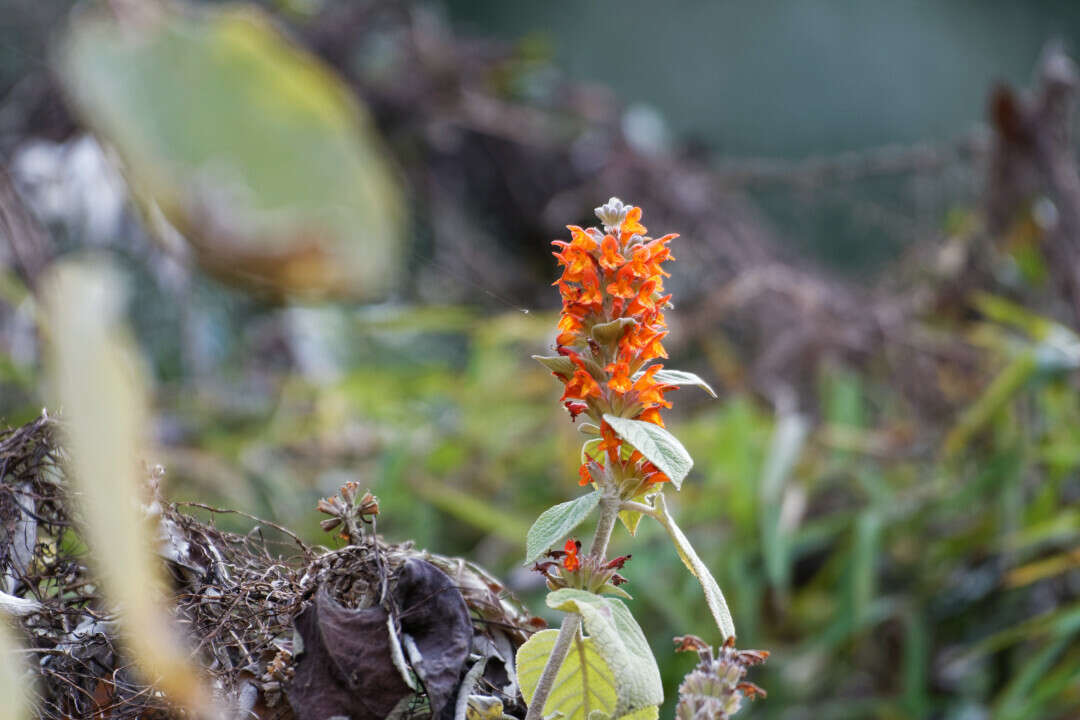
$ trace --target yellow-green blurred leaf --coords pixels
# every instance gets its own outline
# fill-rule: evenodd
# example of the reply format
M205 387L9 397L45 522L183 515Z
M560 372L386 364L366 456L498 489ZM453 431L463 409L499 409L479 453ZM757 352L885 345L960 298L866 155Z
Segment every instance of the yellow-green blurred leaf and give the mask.
M56 266L43 284L50 342L50 369L53 388L64 414L67 448L70 454L71 484L76 493L93 567L110 602L117 609L124 638L144 676L160 685L170 699L198 713L211 712L210 693L194 667L165 606L166 585L154 549L155 542L140 506L147 488L140 480L140 463L145 462L145 436L148 425L144 370L120 319L123 306L120 277L107 266L67 261Z
M118 151L135 192L152 203L187 237L204 267L223 277L279 292L311 293L330 292L369 297L383 290L394 273L401 218L399 193L372 123L347 87L317 59L286 41L257 9L244 6L194 9L171 5L135 22L118 21L103 12L86 12L76 18L60 46L58 70L69 96L87 124Z

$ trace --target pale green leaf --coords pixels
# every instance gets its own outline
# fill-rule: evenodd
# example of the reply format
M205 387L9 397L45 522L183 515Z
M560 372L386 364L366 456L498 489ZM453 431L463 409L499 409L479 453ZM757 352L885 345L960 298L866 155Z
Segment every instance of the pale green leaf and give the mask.
M588 720L591 713L600 712L610 715L614 712L617 702L615 679L611 669L602 655L598 652L595 641L590 638L575 642L559 670L542 713L546 717L558 712L567 720ZM531 703L539 680L554 646L558 630L544 630L534 634L519 648L516 658L517 675L522 696L527 704Z
M546 601L551 608L580 614L589 636L614 673L618 698L615 715L619 716L634 710L663 702L663 688L656 662L644 634L623 602L615 598L607 598L581 590L567 588L548 594Z
M622 716L618 720L656 720L659 716L659 710L658 705L652 705L635 710Z
M693 465L693 461L684 446L667 430L653 423L629 419L607 414L603 418L615 431L617 435L628 442L667 476L677 490Z
M600 491L594 491L570 501L553 506L539 516L527 533L525 565L532 562L555 543L565 537L587 517L596 507L600 498Z
M734 636L735 629L732 617L723 594L713 576L668 512L663 494L659 493L656 502L659 513L656 517L666 529L674 543L679 557L694 576L698 578L702 586L707 604L724 638Z
M397 181L372 120L347 86L321 61L283 36L269 17L253 6L177 8L167 3L153 3L152 21L126 24L102 7L78 14L58 47L58 74L80 119L118 152L131 186L154 219L164 216L192 246L202 267L229 280L284 293L333 293L367 297L384 293L399 267L404 210Z
M714 398L718 396L709 384L697 375L691 372L668 369L664 368L656 372L654 376L655 380L663 384L683 386L695 386L700 388ZM640 371L632 377L635 381L646 371Z

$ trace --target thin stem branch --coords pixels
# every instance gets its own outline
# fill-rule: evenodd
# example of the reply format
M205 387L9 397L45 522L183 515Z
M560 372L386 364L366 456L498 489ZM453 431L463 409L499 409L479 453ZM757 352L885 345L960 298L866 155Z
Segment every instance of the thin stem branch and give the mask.
M619 507L619 511L628 511L639 512L654 518L658 518L658 513L656 509L646 504L630 501L623 501Z

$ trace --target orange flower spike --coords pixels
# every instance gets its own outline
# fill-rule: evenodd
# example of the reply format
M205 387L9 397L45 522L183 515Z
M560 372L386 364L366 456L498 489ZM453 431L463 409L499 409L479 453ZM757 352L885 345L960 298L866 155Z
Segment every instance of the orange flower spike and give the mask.
M585 230L577 226L567 226L571 233L572 239L570 246L588 253L594 252L598 245L597 241Z
M602 452L606 451L610 462L614 464L618 462L621 442L609 424L603 421L601 428L602 438L601 443L597 446L597 450Z
M649 252L648 262L650 274L657 274L670 278L670 274L664 271L660 266L661 263L675 259L670 252L670 248L666 246L669 241L679 237L677 234L669 234L650 242L643 247Z
M621 394L629 391L633 385L630 375L629 364L626 362L616 362L608 365L605 370L612 375L608 382L608 387Z
M634 247L628 267L630 272L635 278L643 279L652 274L656 274L657 270L652 269L650 265L651 261L651 255L649 249L643 245L639 245Z
M636 297L638 291L634 286L634 274L629 264L621 268L616 275L616 279L614 283L608 284L606 288L607 293L617 298L627 299Z
M656 484L664 482L669 482L670 478L650 462L644 462L641 471L647 484Z
M638 359L642 362L647 362L654 359L661 358L665 359L669 357L667 352L660 341L667 333L663 332L659 333L642 348Z
M565 311L560 317L557 326L558 329L565 332L574 332L581 331L583 328L582 320L576 315Z
M556 338L556 345L561 347L564 346L571 346L576 344L580 339L580 335L575 332L565 332L559 334Z
M657 425L660 427L665 427L661 416L657 407L653 407L645 410L638 415L635 419L646 422L649 422Z
M658 364L648 367L638 379L633 383L633 391L643 392L653 387L657 382L654 378L655 374L661 370L663 366Z
M599 260L600 266L606 270L611 271L618 270L625 263L625 259L619 252L619 244L613 235L605 235L601 244L601 256Z
M564 402L571 399L586 400L592 397L598 397L602 394L600 387L596 380L585 370L578 368L571 379L566 384L564 393L559 402Z
M626 241L635 234L639 234L644 235L648 229L639 222L642 216L642 211L640 207L631 207L628 211L620 229L621 240L625 244Z
M584 273L581 281L583 291L577 301L585 305L602 305L603 301L603 295L601 289L599 276L594 268L590 266Z
M627 314L635 315L643 311L649 311L656 310L657 306L656 302L653 297L660 283L656 276L652 276L643 283L631 304L627 309Z
M669 390L677 388L676 386L668 385L655 384L643 390L639 391L638 399L643 405L670 408L672 402L664 400L664 393Z
M586 464L582 464L579 468L579 486L586 486L593 482L593 480Z

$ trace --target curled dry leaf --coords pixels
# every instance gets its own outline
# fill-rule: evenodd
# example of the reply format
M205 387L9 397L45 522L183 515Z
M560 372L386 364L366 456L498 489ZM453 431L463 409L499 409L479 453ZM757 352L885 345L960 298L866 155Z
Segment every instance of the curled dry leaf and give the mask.
M295 627L304 645L296 664L296 674L286 693L298 720L322 720L336 716L382 720L411 692L393 660L388 607L392 609L402 639L407 636L418 652L412 664L428 698L434 717L451 701L461 679L474 633L468 609L460 592L443 572L426 561L411 559L404 564L395 579L391 603L360 609L344 608L323 589L318 591L314 601L295 619Z

